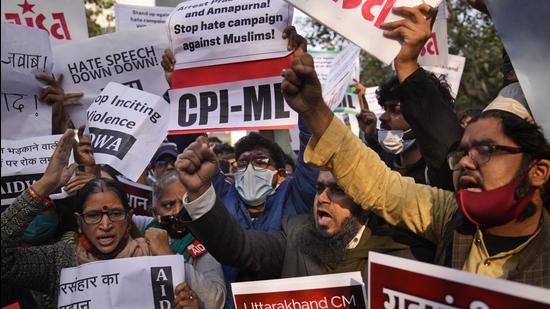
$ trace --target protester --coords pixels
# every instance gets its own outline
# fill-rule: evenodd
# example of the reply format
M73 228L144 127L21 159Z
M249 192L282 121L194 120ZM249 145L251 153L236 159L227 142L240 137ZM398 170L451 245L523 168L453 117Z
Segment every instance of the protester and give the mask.
M167 142L163 142L159 147L153 156L150 164L151 168L151 172L148 181L150 185L154 184L156 181L162 177L164 173L175 170L174 163L179 153L176 143Z
M234 154L235 151L233 147L227 143L223 143L221 144L216 144L213 148L214 154L215 152L217 156L219 160L220 159L226 155L233 154Z
M467 126L471 121L473 119L477 117L481 114L482 110L475 108L471 108L473 109L468 109L458 114L458 118L460 122L460 125L464 128L468 127Z
M178 216L185 221L188 228L220 262L257 274L258 279L267 279L314 275L354 271L361 271L367 281L367 258L370 250L408 257L414 256L406 244L395 242L391 237L375 235L368 225L370 214L366 212L339 188L331 172L320 172L317 182L313 213L285 217L282 224L282 230L270 233L244 230L230 215L216 195L212 182L217 170L216 155L208 149L207 139L199 138L179 157L176 163L182 183L188 190L183 200L184 206Z
M79 223L80 233L75 235L72 242L61 241L49 246L19 247L19 240L28 225L36 215L53 203L46 197L65 184L76 169L76 164L67 165L74 142L74 131L68 130L61 138L43 176L27 190L22 193L9 208L1 214L1 223L2 283L18 286L44 292L53 297L56 305L61 268L71 267L94 261L116 258L151 255L156 254L143 238L133 239L128 234L131 213L129 211L126 194L115 181L98 179L88 183L78 194L79 203L76 216ZM177 308L189 302L188 292L181 285L176 288Z
M478 119L474 119L466 129L458 151L451 154L449 158L457 194L414 183L389 170L376 155L349 132L324 104L311 56L305 55L292 61L291 69L286 71L282 89L286 100L292 108L299 112L312 130L313 135L305 155L307 161L332 171L344 190L365 209L375 212L394 225L403 225L438 245L436 263L480 274L550 288L550 238L548 204L546 193L550 171L550 147L540 129L519 102L499 97ZM395 14L411 16L406 20L382 24L386 36L401 39L403 46L395 61L409 67L409 55L413 53L417 42L430 34L404 30L404 23L409 26L424 22L428 6L422 5L414 8L393 8ZM418 70L413 64L409 70ZM365 173L374 176L365 178Z
M224 304L226 295L222 266L205 250L192 234L188 232L183 224L176 216L182 210L182 199L186 190L179 180L179 174L175 171L168 171L153 185L153 203L152 212L154 217L140 216L133 215L132 219L139 229L144 232L147 239L159 239L159 242L151 242L149 246L158 246L157 252L164 252L164 254L179 254L185 257L185 277L188 285L196 294L201 308L222 308Z

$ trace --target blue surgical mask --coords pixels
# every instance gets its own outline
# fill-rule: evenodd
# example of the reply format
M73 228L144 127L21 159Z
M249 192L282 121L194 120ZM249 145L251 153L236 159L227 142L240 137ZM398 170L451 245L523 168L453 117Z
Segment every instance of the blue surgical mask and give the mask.
M273 177L278 172L267 169L255 170L250 163L244 172L237 172L234 174L235 180L235 186L240 196L248 206L254 207L262 205L266 201L267 197L275 193L275 189L273 186Z
M26 229L22 239L26 242L33 244L39 244L44 242L48 240L53 236L57 229L59 222L59 217L55 214L40 214L36 216Z

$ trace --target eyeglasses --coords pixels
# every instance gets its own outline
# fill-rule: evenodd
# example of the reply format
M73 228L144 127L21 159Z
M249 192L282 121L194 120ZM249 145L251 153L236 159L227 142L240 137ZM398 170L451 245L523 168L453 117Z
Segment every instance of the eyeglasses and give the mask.
M488 162L492 156L498 152L512 154L522 153L523 149L519 147L515 147L500 145L490 144L492 145L475 145L468 148L458 150L450 153L447 157L448 164L451 170L458 170L458 164L463 157L467 155L472 160L473 160L478 167Z
M158 160L153 164L154 168L160 169L164 169L168 167L168 165L174 165L175 163L175 159L166 159L164 160Z
M107 211L93 211L80 214L85 223L90 225L97 224L101 221L104 215L107 215L111 222L119 222L123 221L127 218L127 214L126 210L120 209L114 209Z
M339 187L336 183L333 183L326 185L322 183L317 183L316 186L316 191L318 195L322 194L326 189L327 191L328 197L331 199L340 199L347 198L348 196L343 189Z
M256 157L249 160L250 159L241 159L232 163L232 167L236 169L237 172L244 172L251 163L253 168L255 170L264 170L268 168L271 164L271 160L267 157Z

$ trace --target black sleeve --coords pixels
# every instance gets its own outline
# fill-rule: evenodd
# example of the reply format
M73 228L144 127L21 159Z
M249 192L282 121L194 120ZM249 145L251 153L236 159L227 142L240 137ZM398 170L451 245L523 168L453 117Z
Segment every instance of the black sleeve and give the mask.
M279 278L281 274L285 252L286 236L283 231L271 233L249 230L245 230L236 222L223 205L218 198L213 208L197 220L191 221L189 216L185 210L182 210L178 216L184 221L188 229L206 248L220 263L250 271L260 274L266 278Z
M421 68L419 68L404 81L401 84L398 90L398 94L401 104L401 112L413 130L423 158L430 169L435 169L432 173L436 174L446 182L450 183L452 175L447 165L446 160L447 155L451 150L458 145L463 134L463 130L450 103L445 101L444 97L440 91L437 82L431 79L428 72ZM448 175L449 179L445 180L446 177L441 175ZM429 183L434 186L439 186L435 183Z

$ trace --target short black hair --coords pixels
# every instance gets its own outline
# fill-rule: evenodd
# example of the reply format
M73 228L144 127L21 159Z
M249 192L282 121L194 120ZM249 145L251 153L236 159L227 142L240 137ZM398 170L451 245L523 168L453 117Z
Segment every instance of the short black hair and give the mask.
M398 91L400 84L398 77L394 74L390 79L384 82L379 85L376 91L376 95L378 103L381 107L385 109L384 103L391 101L398 101L400 100ZM450 86L447 81L445 75L441 75L438 77L431 72L425 71L428 76L430 80L438 89L442 96L445 103L446 103L454 109L455 100L452 95Z
M123 206L126 211L130 210L127 194L122 184L115 180L104 178L95 178L97 179L90 180L84 187L77 191L76 198L74 208L75 212L79 213L83 212L84 205L89 196L93 194L101 192L108 191L115 193L121 201Z
M256 132L252 132L247 135L239 140L235 145L235 155L237 160L239 159L242 153L252 150L259 147L264 148L269 151L271 157L277 169L285 169L285 164L284 153L280 146L276 143L266 138L260 134Z
M216 144L213 148L213 152L218 155L220 154L227 153L234 153L235 151L233 147L227 143L223 143L221 144Z
M221 144L222 142L218 137L214 136L210 136L209 138L208 136L208 141L210 142L217 143Z

